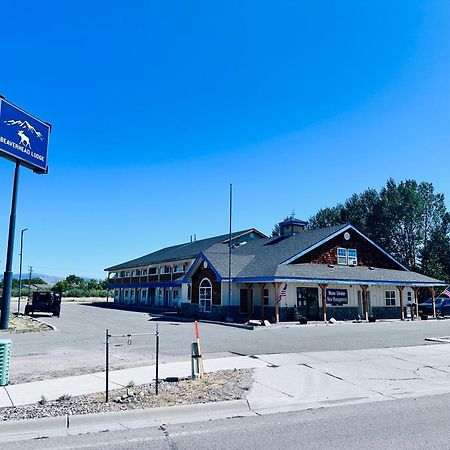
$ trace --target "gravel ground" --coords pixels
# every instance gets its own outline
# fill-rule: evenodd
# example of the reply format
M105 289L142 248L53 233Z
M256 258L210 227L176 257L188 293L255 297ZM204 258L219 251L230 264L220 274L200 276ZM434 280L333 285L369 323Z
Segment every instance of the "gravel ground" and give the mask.
M0 421L28 419L69 415L79 415L92 413L118 411L198 403L205 403L239 399L244 398L251 387L252 381L252 370L234 370L206 374L203 379L187 379L176 382L161 381L159 385L159 394L155 396L155 384L133 386L131 381L128 388L109 391L109 402L105 404L105 393L100 393L75 397L63 396L55 401L48 402L44 399L36 404L17 407L0 408Z
M54 329L50 326L29 316L19 315L21 316L16 316L11 314L9 324L9 328L6 330L0 330L0 337L2 333L12 333L16 334L20 333L37 332L50 331Z

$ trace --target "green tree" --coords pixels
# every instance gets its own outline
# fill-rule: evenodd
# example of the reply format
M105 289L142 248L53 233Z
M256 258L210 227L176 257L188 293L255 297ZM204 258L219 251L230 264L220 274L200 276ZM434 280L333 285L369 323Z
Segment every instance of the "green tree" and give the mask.
M320 210L309 220L309 228L314 229L320 227L348 223L353 225L388 251L395 257L412 269L421 271L428 275L446 279L450 277L450 243L449 239L450 223L449 215L445 206L445 199L443 194L435 193L432 183L423 182L419 184L414 180L406 180L396 183L393 179L389 179L379 193L373 189L368 189L360 194L354 194L342 204Z

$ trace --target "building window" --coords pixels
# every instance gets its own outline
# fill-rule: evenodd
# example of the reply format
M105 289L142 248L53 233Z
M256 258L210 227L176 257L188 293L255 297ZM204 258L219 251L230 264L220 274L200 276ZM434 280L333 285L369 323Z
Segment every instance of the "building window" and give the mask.
M342 248L338 248L337 250L338 264L341 265L347 265L347 253L346 249Z
M120 277L122 277L123 278L125 274L125 272L123 271L120 272Z
M130 277L130 273L128 270L126 273L126 277Z
M171 269L170 266L164 266L164 273L166 274L170 273L171 270L169 269Z
M185 263L183 265L183 272L186 272L188 265L189 264Z
M357 265L357 253L356 249L349 249L347 250L348 260L348 265Z
M356 249L352 249L338 248L337 251L337 263L340 265L357 265L357 253Z
M147 272L151 275L152 274L157 274L157 268L155 267L151 267L150 269L149 267L149 272Z
M143 269L142 274L144 276L146 276L148 271L146 270L148 269Z
M268 306L269 304L269 289L264 289L264 296L263 300L264 300L263 302L264 306Z
M141 293L141 297L142 299L146 299L147 297L147 291L146 289L142 289Z
M179 295L179 293L178 289L174 289L173 292L173 298L174 300L178 299Z
M200 282L199 293L199 311L204 312L211 312L212 298L212 286L210 280L205 278Z
M187 298L190 302L191 298L191 284L188 284L187 289Z
M140 276L141 272L140 268L139 270L138 268L136 271L136 276Z
M128 297L129 296L129 292L127 288L124 292L124 297Z
M396 304L396 298L394 289L389 291L385 291L385 294L386 306L395 306Z

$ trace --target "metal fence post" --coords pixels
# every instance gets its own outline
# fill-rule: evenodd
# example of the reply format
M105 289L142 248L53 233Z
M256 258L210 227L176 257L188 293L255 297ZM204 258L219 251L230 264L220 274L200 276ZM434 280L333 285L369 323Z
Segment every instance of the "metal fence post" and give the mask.
M159 373L159 333L158 324L156 324L156 331L155 335L156 339L156 354L155 381L155 394L158 395L158 387L159 379L158 381Z
M106 346L105 350L106 356L106 377L105 375L106 383L106 388L105 393L106 403L108 402L109 398L109 331L110 330L106 329Z

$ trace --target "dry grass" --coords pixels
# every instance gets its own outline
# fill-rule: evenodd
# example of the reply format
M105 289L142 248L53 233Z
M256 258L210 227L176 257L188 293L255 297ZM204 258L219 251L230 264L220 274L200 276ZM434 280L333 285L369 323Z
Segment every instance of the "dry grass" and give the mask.
M17 316L10 314L9 328L6 330L0 330L0 333L13 333L15 334L33 332L40 332L53 330L53 328L48 325L33 318L29 316L19 315L21 316Z

